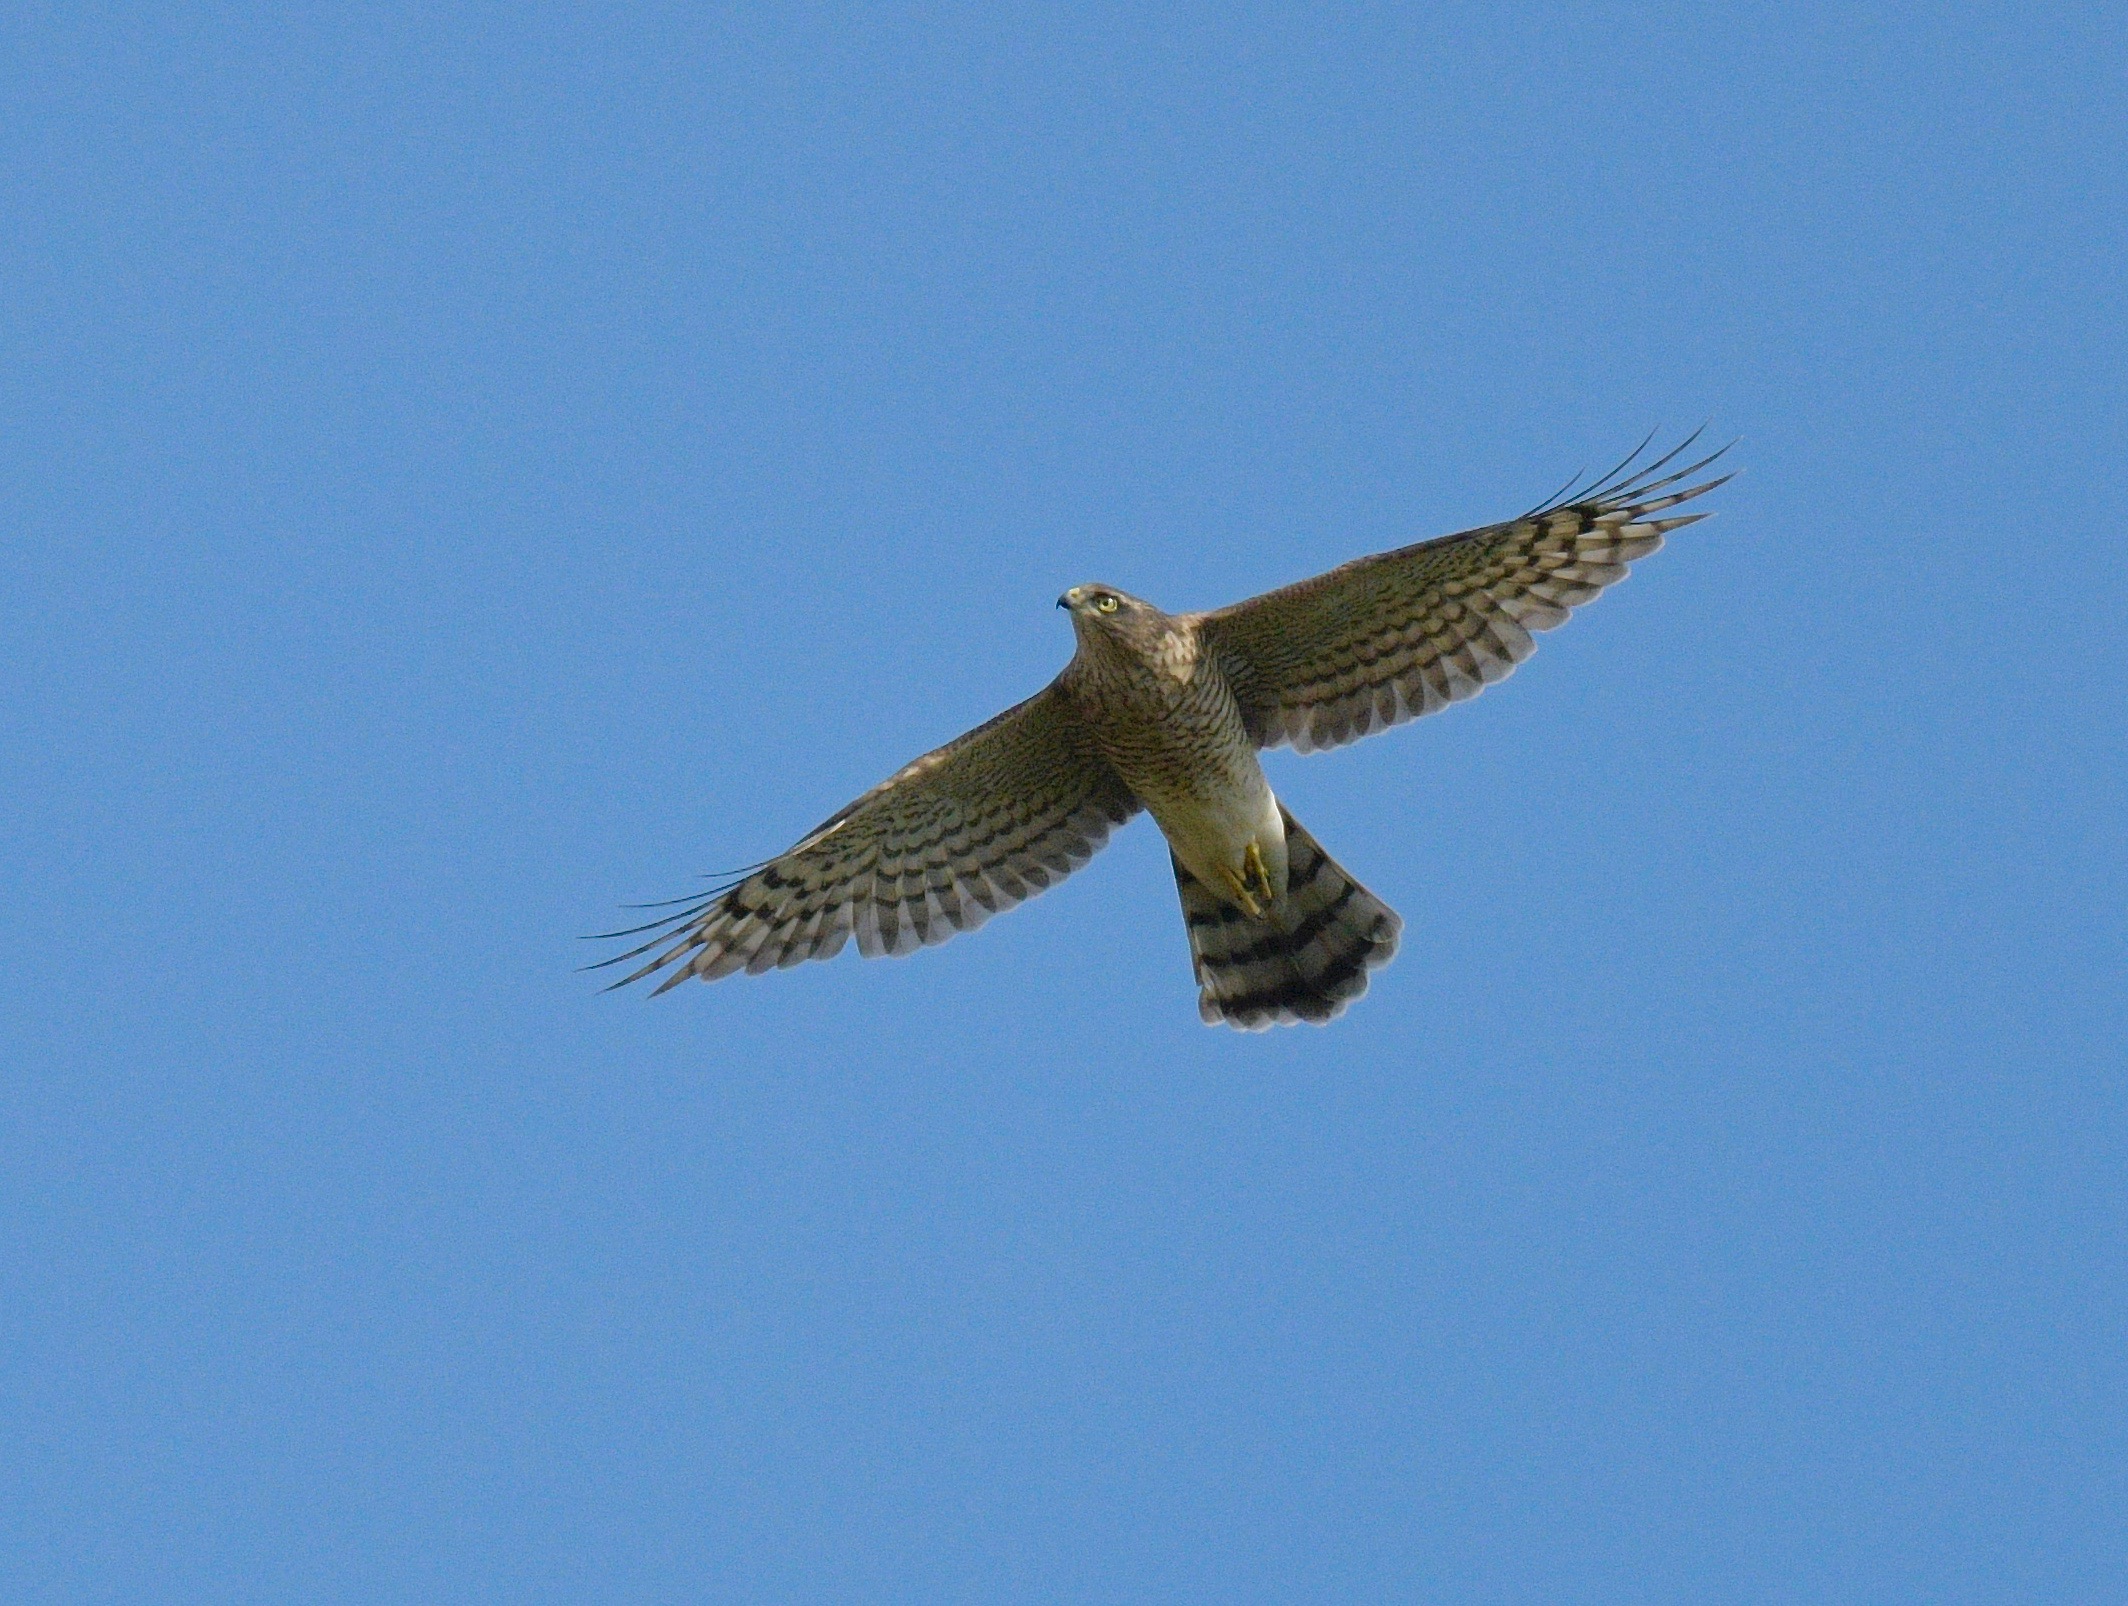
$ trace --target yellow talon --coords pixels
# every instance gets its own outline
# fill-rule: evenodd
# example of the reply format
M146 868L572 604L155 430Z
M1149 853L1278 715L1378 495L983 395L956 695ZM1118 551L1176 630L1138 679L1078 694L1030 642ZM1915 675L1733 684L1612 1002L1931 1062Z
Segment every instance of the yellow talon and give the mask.
M1246 882L1230 868L1222 872L1229 892L1248 915L1258 919L1263 918L1263 909L1251 892Z
M1245 886L1252 880L1261 893L1264 903L1269 904L1274 897L1269 875L1258 844L1253 838L1245 848L1243 876Z

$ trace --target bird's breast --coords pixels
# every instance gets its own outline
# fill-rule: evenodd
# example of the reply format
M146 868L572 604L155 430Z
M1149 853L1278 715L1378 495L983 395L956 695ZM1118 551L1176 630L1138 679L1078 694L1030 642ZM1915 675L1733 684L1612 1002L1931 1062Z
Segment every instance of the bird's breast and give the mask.
M1187 682L1151 662L1089 684L1078 693L1081 710L1105 755L1153 815L1184 865L1208 885L1220 887L1219 867L1237 868L1252 841L1275 868L1275 885L1283 887L1284 843L1277 807L1234 697L1215 665L1199 661Z
M1238 705L1216 669L1202 664L1185 680L1157 664L1144 664L1090 681L1078 694L1080 709L1104 754L1148 804L1159 796L1185 796L1211 788L1230 791L1234 783L1260 771Z

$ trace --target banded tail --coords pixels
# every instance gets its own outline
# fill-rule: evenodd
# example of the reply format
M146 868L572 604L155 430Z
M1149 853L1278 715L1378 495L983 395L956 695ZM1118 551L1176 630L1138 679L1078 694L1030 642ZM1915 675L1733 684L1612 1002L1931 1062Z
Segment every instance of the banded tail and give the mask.
M1342 869L1281 804L1288 854L1288 884L1285 896L1266 919L1255 919L1211 891L1176 860L1174 866L1200 993L1200 1015L1207 1024L1225 1023L1247 1031L1303 1021L1318 1024L1331 1020L1368 988L1368 972L1387 963L1396 950L1402 920Z

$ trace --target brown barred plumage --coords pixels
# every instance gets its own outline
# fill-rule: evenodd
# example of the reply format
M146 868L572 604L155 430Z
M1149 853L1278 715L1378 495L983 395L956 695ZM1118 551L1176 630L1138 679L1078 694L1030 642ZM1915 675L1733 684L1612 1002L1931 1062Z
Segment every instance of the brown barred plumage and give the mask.
M854 936L864 955L904 954L973 927L1070 873L1142 806L1153 813L1172 846L1205 1019L1244 1027L1331 1019L1393 954L1401 921L1334 862L1273 798L1255 750L1288 742L1302 752L1338 745L1466 698L1507 675L1534 650L1533 632L1553 628L1700 513L1656 517L1723 484L1727 476L1686 485L1720 453L1664 476L1682 446L1644 469L1615 475L1517 519L1379 554L1212 613L1172 615L1106 586L1075 587L1058 602L1072 611L1080 650L1052 686L891 776L764 867L644 930L659 934L606 964L653 954L617 986L670 968L659 992L692 975L708 980L833 956Z

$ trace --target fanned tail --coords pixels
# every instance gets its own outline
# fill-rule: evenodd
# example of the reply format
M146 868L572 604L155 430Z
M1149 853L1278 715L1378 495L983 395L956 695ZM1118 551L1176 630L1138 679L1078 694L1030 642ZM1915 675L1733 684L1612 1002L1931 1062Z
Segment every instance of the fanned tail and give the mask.
M1281 805L1288 852L1288 883L1285 896L1264 920L1251 917L1211 891L1176 860L1174 866L1200 993L1200 1014L1207 1024L1223 1023L1248 1031L1297 1022L1326 1023L1367 990L1369 972L1387 963L1396 950L1402 922L1395 912L1352 878Z

